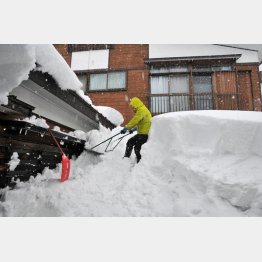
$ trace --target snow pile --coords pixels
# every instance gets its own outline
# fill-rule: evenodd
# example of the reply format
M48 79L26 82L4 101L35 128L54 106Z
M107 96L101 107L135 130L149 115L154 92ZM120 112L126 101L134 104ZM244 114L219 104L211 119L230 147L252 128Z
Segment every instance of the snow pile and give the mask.
M67 134L74 137L75 137L82 140L86 140L87 138L87 133L83 132L85 131L79 130L74 130L76 131L72 131Z
M111 130L104 127L105 126L100 125L99 128L99 130L92 130L87 133L86 140L85 148L88 149L90 149L111 137L116 135L119 134L122 128L121 127L117 127L111 131ZM96 151L102 153L106 150L107 145L109 144L108 149L109 150L111 150L118 141L116 136L111 142L109 141L109 140L95 148L94 147L94 151Z
M35 125L41 127L45 128L49 128L49 126L46 122L46 120L42 118L37 118L34 114L33 116L24 118L25 119L21 120Z
M109 121L117 126L121 125L123 123L124 119L122 114L118 111L113 108L104 106L94 106L97 111L106 117Z
M165 114L154 118L153 123L154 127L151 133L150 142L144 146L149 151L158 152L157 157L155 153L150 153L145 156L144 160L149 162L151 166L165 166L165 173L172 174L176 181L177 186L181 181L181 189L183 186L183 191L192 190L197 190L211 201L218 200L223 200L239 210L245 211L249 215L262 215L262 163L261 159L262 153L262 112L224 111L196 111L192 112L185 112ZM230 214L224 213L224 217ZM185 184L182 179L186 180ZM199 213L203 214L203 210Z
M6 216L262 216L262 131L262 116L261 112L205 111L171 113L158 116L153 118L149 141L142 148L142 161L136 165L134 155L129 159L122 159L125 148L125 143L132 135L126 137L115 150L98 157L92 156L86 152L76 159L71 161L71 169L70 180L61 184L58 179L61 174L61 165L55 170L45 169L42 176L38 176L29 182L19 183L17 190L6 191L5 201L0 204L1 215ZM119 132L120 126L111 132L106 129L88 132L88 148ZM113 139L113 143L117 142L118 135Z
M82 98L89 104L92 105L92 102L90 98L88 97L90 96L85 95L83 90L81 89L79 90L77 90L77 94Z
M0 104L8 104L8 97L7 99L8 94L12 89L16 87L24 80L28 79L28 75L31 70L35 67L36 58L35 57L35 49L33 45L0 45Z
M17 166L20 162L20 159L17 157L19 157L17 152L13 152L12 157L11 155L11 159L8 164L9 166L10 171L14 171Z
M39 66L37 69L45 73L46 72L53 76L56 81L61 89L69 89L74 90L76 91L81 89L82 83L80 82L75 74L68 65L64 59L55 48L54 46L50 44L51 45L35 45L36 53L36 61Z
M62 57L52 45L24 45L4 44L0 46L0 104L7 104L8 100L7 97L9 92L23 81L28 79L30 71L33 70L38 64L37 70L41 70L43 72L47 72L54 77L61 89L66 89L79 90L82 85L81 83Z

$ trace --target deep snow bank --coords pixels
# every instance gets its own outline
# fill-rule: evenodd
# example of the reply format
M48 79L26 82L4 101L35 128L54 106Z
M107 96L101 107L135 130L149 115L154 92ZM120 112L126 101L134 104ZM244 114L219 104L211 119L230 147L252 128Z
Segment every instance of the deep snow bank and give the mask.
M153 119L154 128L152 129L151 136L152 140L161 138L161 143L158 144L163 147L171 153L191 154L208 153L217 154L219 155L228 153L233 154L244 154L246 155L255 154L262 157L262 116L261 112L231 111L191 111L189 112L185 112L169 113L158 116Z
M59 184L58 179L61 173L60 167L56 170L46 169L42 175L26 183L20 183L17 190L7 191L3 201L0 205L0 214L6 216L262 216L262 163L261 159L262 121L261 113L255 112L247 112L217 111L203 112L202 111L164 114L153 118L149 142L142 147L143 158L140 163L133 167L134 155L129 159L122 159L126 143L121 143L115 151L107 153L99 158L92 158L85 152L77 159L72 161L72 170L69 182ZM100 131L93 131L87 134L88 141L86 146L91 146L118 132L119 127L111 132L105 128Z
M152 166L165 166L165 173L171 172L179 167L184 169L181 174L191 173L190 177L183 177L186 179L199 181L195 188L205 188L204 192L213 194L217 198L223 199L241 210L249 210L250 214L262 214L262 168L262 112L226 111L195 111L189 112L170 113L158 116L153 119L153 126L149 143L145 145L145 150L153 152L145 156L145 160ZM186 183L186 187L191 183Z

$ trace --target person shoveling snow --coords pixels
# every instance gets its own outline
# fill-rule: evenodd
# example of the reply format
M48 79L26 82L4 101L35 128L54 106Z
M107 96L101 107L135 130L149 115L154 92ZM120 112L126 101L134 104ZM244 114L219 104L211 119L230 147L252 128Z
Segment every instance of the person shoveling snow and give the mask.
M121 130L121 134L125 134L128 130L131 135L134 131L138 131L136 135L129 139L126 145L126 149L124 157L130 157L133 149L133 147L136 155L137 164L141 159L141 155L140 153L142 145L147 142L148 138L148 134L151 126L151 122L152 116L149 110L148 109L139 98L135 97L133 97L130 101L130 105L132 106L135 113L134 117L130 120L128 124Z

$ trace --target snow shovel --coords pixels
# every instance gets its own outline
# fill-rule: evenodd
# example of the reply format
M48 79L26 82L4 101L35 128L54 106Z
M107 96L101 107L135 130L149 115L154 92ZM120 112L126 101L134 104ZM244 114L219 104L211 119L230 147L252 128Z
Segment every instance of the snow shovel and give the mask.
M115 135L105 140L91 148L91 150L92 150L98 146L108 141L109 141L106 148L104 152L108 152L113 151L122 140L125 136L129 135L129 133L115 140L119 140L115 146L114 145L113 149L109 150L108 149L109 146L112 141L113 138L121 134L121 133L122 132L118 133Z
M61 176L60 181L63 182L67 180L68 180L70 172L70 162L69 158L65 155L61 147L53 135L51 129L50 131L50 127L48 130L52 138L58 147L61 153L62 157L62 172Z

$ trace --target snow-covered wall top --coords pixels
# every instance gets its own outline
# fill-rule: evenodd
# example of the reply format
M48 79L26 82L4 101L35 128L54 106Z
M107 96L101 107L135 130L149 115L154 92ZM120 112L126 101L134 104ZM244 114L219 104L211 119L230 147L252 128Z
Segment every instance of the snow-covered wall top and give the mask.
M149 59L156 58L181 57L198 56L224 55L241 54L241 57L237 61L237 63L246 63L259 62L258 51L254 51L241 49L237 48L208 44L183 44L185 45L177 44L149 44Z
M21 44L17 45L11 44L6 44L4 45L0 45L0 103L7 104L8 100L7 97L9 92L19 85L22 81L28 79L30 71L33 70L38 64L37 70L41 70L42 72L46 72L53 76L61 89L66 89L79 90L82 85L75 74L70 68L62 57L54 47L53 45L25 45Z

